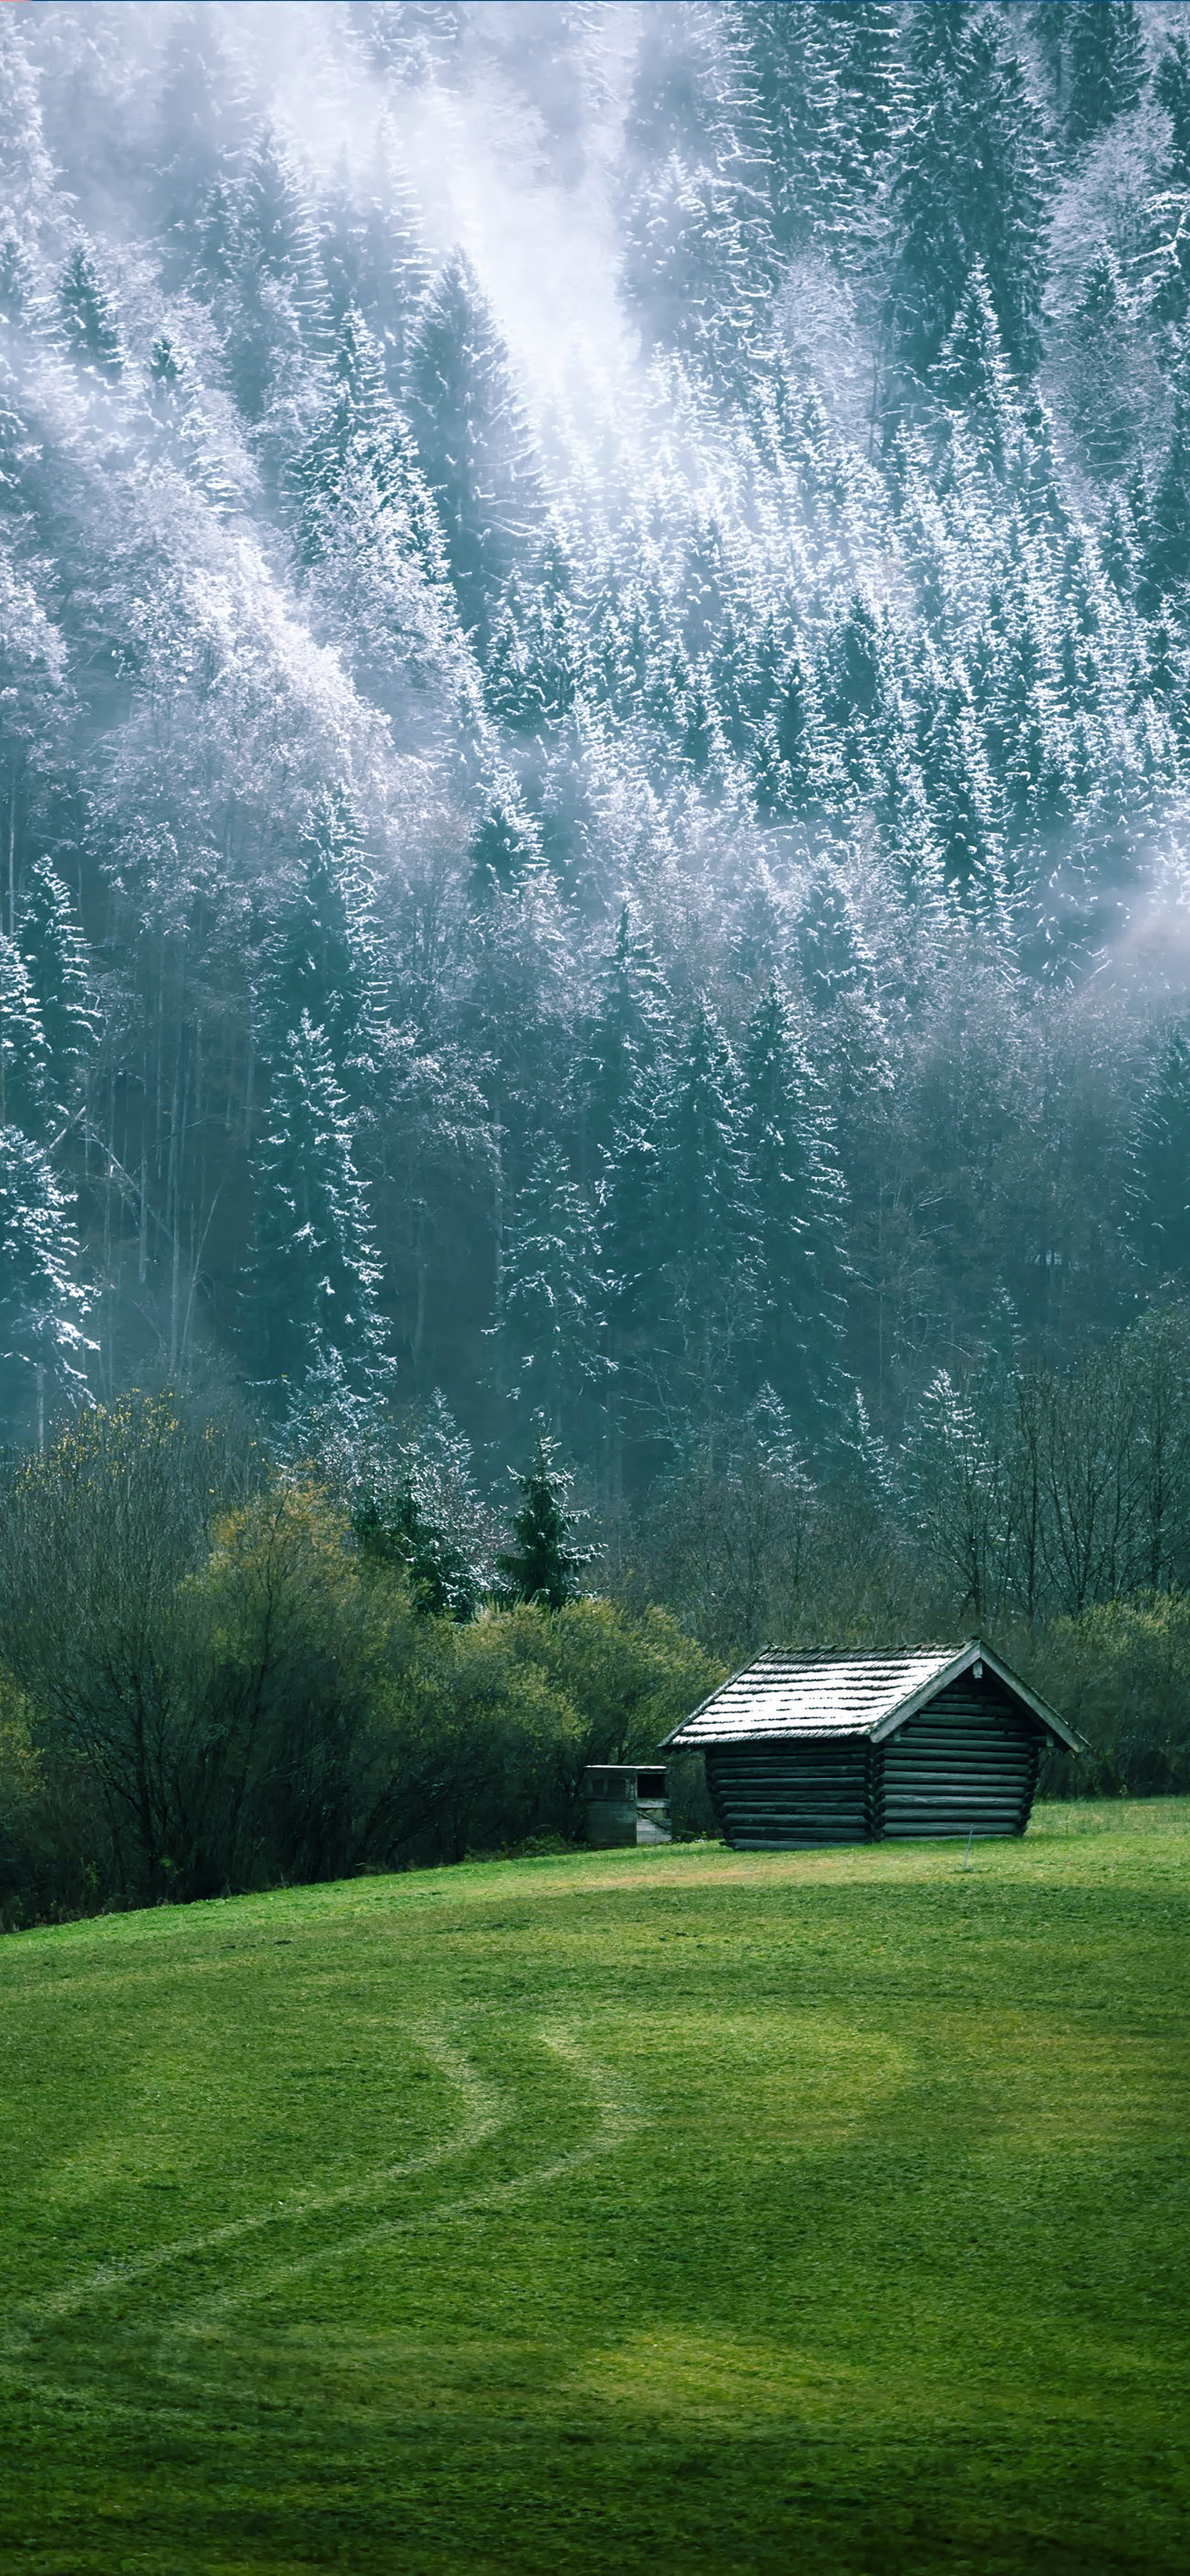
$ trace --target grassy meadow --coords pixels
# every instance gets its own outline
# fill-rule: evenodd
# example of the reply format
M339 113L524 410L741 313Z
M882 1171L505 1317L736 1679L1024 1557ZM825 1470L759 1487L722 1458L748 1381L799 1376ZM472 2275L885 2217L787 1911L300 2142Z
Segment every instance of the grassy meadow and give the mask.
M458 2576L464 2571L698 2571L1041 2571L1182 2571L1190 2557L1188 1800L1040 1808L1024 1841L960 1848L944 1842L751 1857L704 1845L473 1865L126 1916L15 1936L0 1944L0 2568L16 2576L231 2576L304 2569Z

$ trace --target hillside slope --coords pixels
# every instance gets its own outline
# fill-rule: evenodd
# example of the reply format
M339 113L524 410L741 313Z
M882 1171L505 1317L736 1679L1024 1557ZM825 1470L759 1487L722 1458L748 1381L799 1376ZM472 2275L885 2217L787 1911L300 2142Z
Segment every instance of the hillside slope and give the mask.
M1185 2359L1186 1859L1190 1801L1042 1810L1024 1842L981 1847L967 1870L947 1845L743 1858L709 1846L478 1866L144 1914L19 1936L0 1946L5 2065L0 2242L4 2438L0 2559L11 2576L217 2575L250 2570L764 2570L1172 2570L1185 2564Z

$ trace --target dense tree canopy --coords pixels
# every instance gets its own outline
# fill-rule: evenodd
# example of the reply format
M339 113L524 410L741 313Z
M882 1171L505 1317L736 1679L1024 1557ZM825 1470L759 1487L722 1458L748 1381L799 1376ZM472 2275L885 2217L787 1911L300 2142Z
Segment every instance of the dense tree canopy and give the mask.
M92 11L0 12L0 1058L4 1155L4 1439L27 1441L87 1386L108 1401L155 1369L238 1374L280 1437L331 1383L389 1441L380 1515L437 1607L475 1598L473 1542L446 1533L444 1470L407 1447L438 1400L482 1496L498 1489L537 1409L602 1510L667 1510L688 1547L693 1440L739 1504L798 1517L810 1486L964 1448L969 1385L996 1362L1055 1371L1108 1342L1187 1275L1186 905L1190 815L1190 388L1186 352L1190 57L1177 9L698 0L646 9L307 7L280 46L257 13L224 6Z

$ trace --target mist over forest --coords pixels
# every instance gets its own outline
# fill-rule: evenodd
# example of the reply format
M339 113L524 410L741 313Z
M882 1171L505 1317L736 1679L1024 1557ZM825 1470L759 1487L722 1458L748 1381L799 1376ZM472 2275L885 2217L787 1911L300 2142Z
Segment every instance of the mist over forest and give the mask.
M0 1431L13 1452L46 1444L81 1405L168 1383L242 1402L280 1454L420 1460L471 1541L542 1431L575 1474L611 1579L648 1584L726 1653L797 1622L795 1595L815 1546L894 1529L947 1615L1086 1606L1190 1571L1190 816L1190 28L1183 6L680 0L680 5L65 5L0 13Z

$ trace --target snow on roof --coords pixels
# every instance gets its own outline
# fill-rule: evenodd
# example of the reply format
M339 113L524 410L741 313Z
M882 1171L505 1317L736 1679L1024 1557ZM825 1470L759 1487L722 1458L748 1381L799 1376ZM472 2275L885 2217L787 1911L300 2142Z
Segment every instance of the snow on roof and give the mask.
M991 1672L1052 1734L1075 1750L1079 1741L1059 1718L987 1648L970 1639L964 1643L916 1646L882 1653L788 1653L769 1649L720 1687L667 1737L662 1748L688 1749L743 1740L881 1736L982 1658Z

